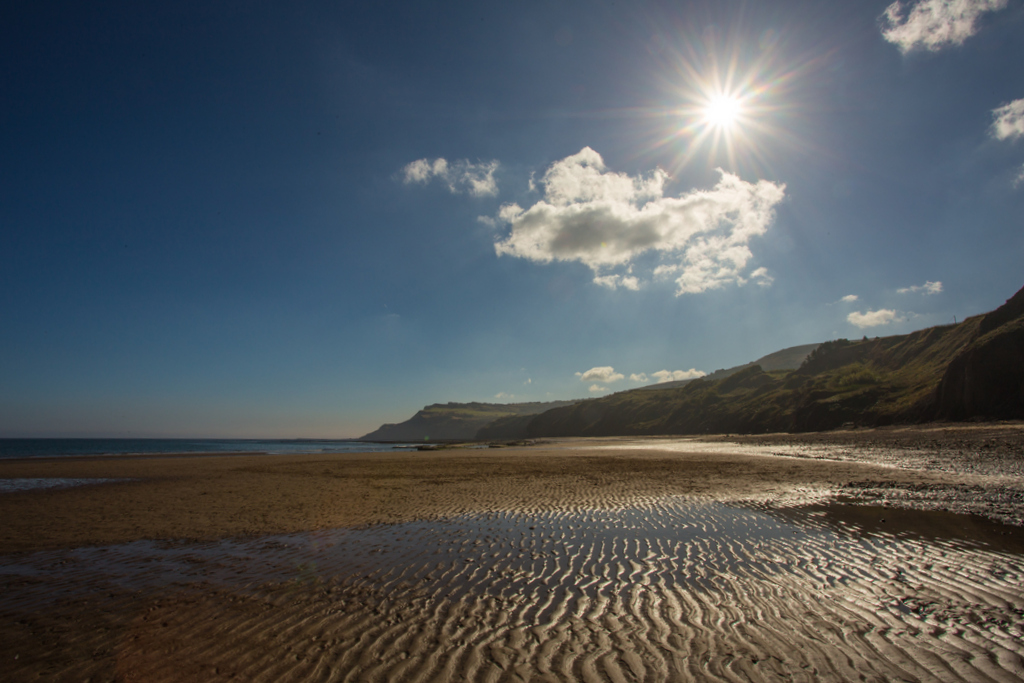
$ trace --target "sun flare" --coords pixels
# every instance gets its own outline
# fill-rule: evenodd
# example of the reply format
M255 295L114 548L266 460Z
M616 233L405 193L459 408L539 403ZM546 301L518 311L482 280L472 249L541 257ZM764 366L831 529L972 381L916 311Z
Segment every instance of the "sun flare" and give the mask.
M735 125L741 114L741 102L736 96L720 95L711 99L702 111L705 123L718 128L728 129Z
M790 98L796 80L812 66L774 59L769 53L749 62L742 58L743 50L724 48L720 51L677 53L676 60L662 76L668 104L663 108L652 108L652 148L666 147L673 156L668 166L675 173L697 159L706 159L710 167L749 168L764 172L771 161L766 154L780 145L800 145L805 144L790 127L799 113L796 101Z

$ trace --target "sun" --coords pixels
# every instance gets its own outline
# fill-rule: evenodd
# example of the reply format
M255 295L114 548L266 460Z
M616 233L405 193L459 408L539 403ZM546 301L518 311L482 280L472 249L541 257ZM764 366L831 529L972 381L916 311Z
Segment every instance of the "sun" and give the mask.
M656 71L655 80L664 99L654 98L652 106L638 109L640 115L650 117L650 151L658 153L669 173L676 173L695 161L706 162L709 167L765 173L784 148L807 149L808 142L795 126L807 112L801 110L809 91L803 90L808 78L832 64L833 52L823 52L804 61L794 61L777 50L778 41L765 34L761 52L754 56L745 44L727 42L718 46L712 34L679 37L678 49L666 48L661 57L664 68Z
M729 167L736 167L741 159L758 154L755 134L765 128L761 119L765 107L758 101L760 93L758 89L747 83L736 84L712 76L703 78L694 78L695 84L684 96L688 102L677 111L684 124L676 131L676 139L685 140L685 151L678 157L680 166L685 164L701 149L709 151L712 159L724 156Z
M704 122L710 126L721 129L729 129L735 126L742 113L742 105L739 97L726 95L716 95L710 99L702 111Z

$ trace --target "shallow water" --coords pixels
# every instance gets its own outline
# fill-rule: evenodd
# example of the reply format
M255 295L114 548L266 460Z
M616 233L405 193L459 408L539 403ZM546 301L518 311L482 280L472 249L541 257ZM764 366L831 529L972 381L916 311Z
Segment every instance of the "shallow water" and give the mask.
M860 537L864 536L926 541L954 547L984 549L1005 553L1024 555L1024 528L1002 524L980 516L941 510L919 510L877 505L861 505L839 502L771 510L771 514L798 525L826 526L843 536Z
M138 542L114 546L6 556L0 569L3 614L37 611L75 596L196 590L231 597L173 610L180 619L163 631L182 643L209 630L250 634L215 647L206 642L202 655L249 679L338 680L356 676L380 680L548 678L554 680L797 679L942 680L1018 679L1024 676L1024 559L1018 547L936 531L950 524L932 524L926 534L914 534L909 522L868 524L839 505L796 508L745 507L674 497L613 509L583 509L544 513L497 512L421 522L205 543ZM155 680L170 663L147 659ZM239 611L245 601L264 606L258 611ZM1003 530L992 524L990 540L1004 537Z
M51 488L69 488L69 487L127 481L126 479L108 478L0 478L0 494Z
M406 443L383 443L346 440L282 439L237 439L79 438L0 438L0 459L71 457L106 455L120 456L129 455L156 456L174 454L297 454L379 452L409 449L417 445Z

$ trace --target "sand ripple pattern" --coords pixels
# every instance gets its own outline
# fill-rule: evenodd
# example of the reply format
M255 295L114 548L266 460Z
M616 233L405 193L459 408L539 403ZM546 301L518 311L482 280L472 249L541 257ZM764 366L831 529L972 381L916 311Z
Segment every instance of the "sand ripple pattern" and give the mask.
M742 508L683 498L665 498L617 508L469 515L441 521L202 544L143 543L7 557L0 577L4 590L0 618L24 627L8 632L5 653L31 649L27 640L46 626L44 614L106 595L107 629L55 629L64 649L78 647L101 653L90 661L53 665L53 679L83 680L92 675L132 680L473 681L772 681L876 681L1024 681L1024 557L986 548L887 535L852 535L809 514L793 517L769 508Z

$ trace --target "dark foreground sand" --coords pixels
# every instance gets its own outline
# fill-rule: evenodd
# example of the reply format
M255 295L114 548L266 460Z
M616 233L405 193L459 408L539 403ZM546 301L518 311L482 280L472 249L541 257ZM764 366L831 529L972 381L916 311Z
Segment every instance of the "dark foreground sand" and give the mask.
M1013 423L734 438L558 440L526 447L376 454L59 459L0 462L0 477L124 478L125 482L0 495L0 677L4 680L612 680L1024 680L1024 476L1024 427ZM974 517L925 510L978 513Z

